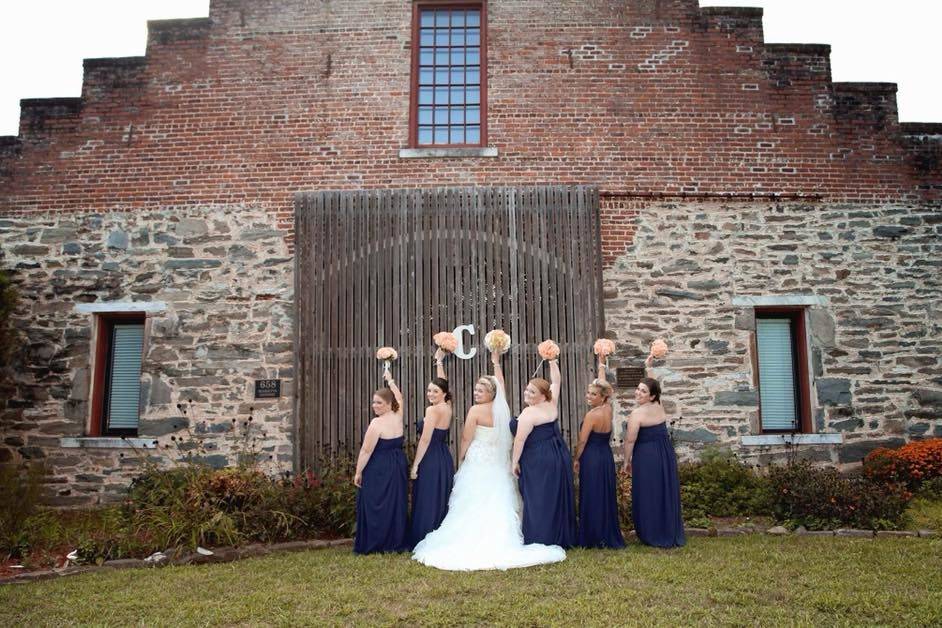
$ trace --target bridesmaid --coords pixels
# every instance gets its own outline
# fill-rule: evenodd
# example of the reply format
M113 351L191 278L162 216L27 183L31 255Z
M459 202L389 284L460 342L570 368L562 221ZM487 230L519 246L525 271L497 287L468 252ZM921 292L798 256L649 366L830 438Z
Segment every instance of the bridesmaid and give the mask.
M402 395L388 370L384 374L388 388L381 388L373 394L372 409L376 417L372 419L366 431L357 461L354 483L359 489L356 500L356 528L354 552L358 554L367 554L377 552L399 552L407 550L407 464L403 449Z
M644 377L634 393L638 407L630 415L624 443L624 471L632 474L632 514L636 533L640 541L648 545L665 548L682 546L686 543L682 517L676 456L666 425L666 414L661 404L659 383L654 378ZM649 356L644 364L649 367L654 356Z
M412 503L412 514L409 533L409 548L412 549L430 532L438 528L447 513L448 503L454 480L454 463L448 447L448 437L452 414L451 396L443 365L444 352L439 348L435 355L436 363L436 375L427 386L427 398L430 404L425 413L425 418L417 423L417 431L421 433L410 475L413 482Z
M576 528L571 457L556 425L561 378L558 362L550 359L550 367L552 384L541 378L531 379L524 392L525 408L519 418L511 421L511 429L515 434L512 462L512 473L519 478L519 486L523 502L522 530L525 544L540 543L570 548L576 543Z
M612 428L612 407L610 401L613 390L606 380L605 365L601 358L598 367L598 378L588 386L586 400L591 408L585 415L580 432L573 468L579 476L579 521L577 535L577 545L588 548L624 548L625 544L620 529L616 493L616 470L610 441Z

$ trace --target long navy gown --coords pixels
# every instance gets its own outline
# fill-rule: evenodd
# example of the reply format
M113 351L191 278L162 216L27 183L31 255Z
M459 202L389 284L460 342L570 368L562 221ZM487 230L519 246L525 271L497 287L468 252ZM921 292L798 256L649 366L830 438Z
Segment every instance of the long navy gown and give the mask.
M417 479L413 482L412 493L412 513L408 538L409 548L413 549L430 532L437 529L447 514L449 497L454 483L454 463L447 444L449 429L435 428L427 449L418 468ZM420 420L417 424L418 435L424 432L424 421Z
M576 543L576 523L571 455L562 438L556 422L535 426L527 437L520 459L520 470L519 487L523 503L522 530L525 544L539 543L570 548ZM513 419L510 426L512 432L516 434L517 420Z
M620 528L616 494L616 475L614 459L610 443L611 432L600 433L591 431L580 458L579 477L579 520L577 538L577 546L589 548L623 548L625 544Z
M654 426L640 427L632 456L632 512L636 533L640 541L648 545L666 548L685 545L676 456L666 425L662 423Z
M362 474L362 485L357 493L356 504L357 517L354 550L358 554L367 554L377 552L396 552L407 551L407 504L408 480L406 459L403 450L404 437L387 439L380 437Z

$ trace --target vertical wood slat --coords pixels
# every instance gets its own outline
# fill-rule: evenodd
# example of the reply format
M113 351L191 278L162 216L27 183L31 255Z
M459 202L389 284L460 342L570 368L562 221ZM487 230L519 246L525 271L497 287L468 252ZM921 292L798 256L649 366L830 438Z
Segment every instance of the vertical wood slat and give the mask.
M433 374L431 334L467 323L475 324L479 356L470 362L451 358L446 364L454 398L455 416L451 445L456 448L463 416L470 405L474 380L489 369L483 338L488 329L501 326L513 336L514 350L504 361L513 412L519 412L524 384L539 362L535 345L551 336L563 347L564 390L561 396L561 428L572 445L583 413L582 391L593 375L592 341L604 330L599 249L598 196L595 189L554 187L322 192L299 194L296 200L295 321L295 446L297 467L312 465L321 450L355 452L371 415L369 404L373 390L381 384L381 368L373 354L378 346L395 345L401 357L395 371L405 397L408 437L415 439L414 421L425 411L425 384Z

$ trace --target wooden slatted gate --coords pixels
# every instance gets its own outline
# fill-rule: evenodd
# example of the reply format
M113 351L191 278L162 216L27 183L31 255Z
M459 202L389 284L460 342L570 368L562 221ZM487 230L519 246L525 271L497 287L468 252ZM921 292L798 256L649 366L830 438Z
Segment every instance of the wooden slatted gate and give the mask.
M489 329L502 328L512 336L513 348L503 360L511 409L517 415L522 407L522 390L540 362L535 346L547 337L556 340L562 349L561 427L568 442L574 444L585 408L584 389L594 375L592 344L604 328L601 294L601 263L597 189L581 187L530 187L522 188L470 188L349 191L300 193L296 197L295 335L296 361L295 412L296 463L301 469L314 464L319 452L356 452L371 415L371 395L382 383L382 366L374 357L379 346L393 346L400 354L392 369L405 397L406 437L415 442L415 421L424 415L426 385L433 373L434 333L473 323L476 336L463 339L479 349L476 356L466 361L451 355L444 364L453 388L456 421L451 432L451 446L455 449L476 378L488 371L489 361L482 339Z

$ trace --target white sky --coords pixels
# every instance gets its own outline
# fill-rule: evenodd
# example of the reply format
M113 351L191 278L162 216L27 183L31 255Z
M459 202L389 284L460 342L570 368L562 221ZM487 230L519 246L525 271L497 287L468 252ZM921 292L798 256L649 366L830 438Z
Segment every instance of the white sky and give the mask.
M937 64L942 58L942 2L932 0L701 0L702 6L763 6L766 42L830 43L833 80L898 82L898 100L901 121L942 122L942 84ZM147 20L207 16L210 0L0 0L0 136L17 134L20 98L80 96L83 58L133 56L144 55Z

